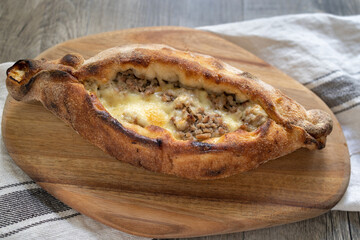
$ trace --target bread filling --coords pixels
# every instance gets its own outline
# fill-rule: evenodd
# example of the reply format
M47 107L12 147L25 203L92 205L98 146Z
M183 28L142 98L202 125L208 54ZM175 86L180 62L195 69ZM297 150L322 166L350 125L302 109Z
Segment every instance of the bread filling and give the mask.
M253 131L263 124L268 118L266 113L261 106L247 99L243 96L239 97L237 95L228 93L214 93L201 89L187 87L177 82L172 82L155 78L151 79L136 76L132 70L118 73L115 79L104 83L100 83L93 81L85 81L84 86L90 92L96 94L98 98L108 112L122 124L132 124L144 128L151 125L159 126L169 131L176 138L182 140L193 140L200 141L212 138L220 137L226 133L235 131L240 128L249 132Z

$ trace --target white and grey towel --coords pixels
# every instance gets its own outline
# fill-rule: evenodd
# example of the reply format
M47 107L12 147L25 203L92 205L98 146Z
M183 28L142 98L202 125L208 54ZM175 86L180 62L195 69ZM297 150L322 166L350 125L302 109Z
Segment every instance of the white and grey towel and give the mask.
M351 157L351 177L349 187L344 197L334 209L348 211L360 211L360 16L340 17L324 14L303 14L254 20L250 21L203 27L199 29L215 32L244 48L280 69L312 90L324 100L336 115L342 126L347 140ZM36 185L33 181L16 166L7 153L2 140L0 146L0 238L13 239L146 239L126 234L108 227L78 213L54 198ZM0 118L7 93L4 83L5 77L5 71L12 63L0 64Z

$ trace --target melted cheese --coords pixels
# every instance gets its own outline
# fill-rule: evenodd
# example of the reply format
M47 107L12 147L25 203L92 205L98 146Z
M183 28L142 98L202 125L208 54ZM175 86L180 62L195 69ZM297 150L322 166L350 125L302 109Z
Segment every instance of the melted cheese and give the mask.
M99 95L98 97L102 104L113 117L121 121L133 122L143 127L150 125L158 126L169 130L173 128L173 127L170 121L171 110L171 105L165 102L161 101L161 97L156 94L153 94L149 96L144 96L138 93L134 93L126 92L128 93L118 92L112 88L108 88L103 90L99 90Z
M133 122L143 127L154 125L164 128L173 133L175 132L175 128L170 119L174 114L175 110L174 106L174 102L165 102L161 100L160 92L161 94L163 92L161 88L154 94L147 96L145 96L139 93L123 92L119 92L114 88L109 87L98 90L98 97L100 101L110 114L115 118L121 121ZM240 127L243 123L241 120L241 112L231 113L219 110L213 110L212 105L209 99L206 91L194 89L196 90L188 90L196 106L203 107L207 111L212 111L221 115L226 125L228 125L230 131L234 131ZM175 92L184 90L181 89L175 89Z
M266 116L264 110L257 104L249 102L243 107L234 113L223 110L216 110L209 98L208 92L202 89L196 89L174 88L172 84L167 84L162 81L159 82L160 86L156 87L154 94L146 95L139 92L119 90L118 86L114 81L110 81L105 84L98 85L93 82L85 82L85 88L89 91L95 93L100 101L109 113L121 123L126 125L131 124L136 125L137 130L140 125L143 129L150 125L159 126L169 131L174 137L178 136L176 127L171 120L172 117L176 117L181 110L176 109L177 100L182 101L190 100L193 106L204 109L205 113L219 114L230 132L237 130L240 126L244 125L243 119L250 116L243 116L244 114L252 116L260 114ZM167 102L162 100L163 93L170 88L178 97L173 101Z
M9 74L10 74L11 77L18 82L21 82L23 79L25 75L25 71L20 70L16 69L12 69Z

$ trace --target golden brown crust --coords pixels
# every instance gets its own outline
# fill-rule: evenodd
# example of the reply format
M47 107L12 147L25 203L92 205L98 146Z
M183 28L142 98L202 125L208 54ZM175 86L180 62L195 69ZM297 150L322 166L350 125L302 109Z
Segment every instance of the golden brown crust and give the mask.
M211 57L177 50L163 45L131 45L129 46L109 49L86 61L80 55L69 54L58 60L49 62L42 60L20 60L8 69L6 83L10 94L17 100L23 101L38 100L48 109L75 129L78 133L103 150L118 159L154 171L195 179L211 179L224 177L252 169L267 161L287 154L299 148L319 149L324 147L326 136L331 132L332 122L329 115L319 110L306 111L303 107L277 90L248 73L243 72ZM269 117L267 122L253 132L238 130L224 135L215 141L210 139L201 142L176 140L167 130L154 126L146 126L146 134L140 135L130 128L126 128L107 112L95 95L87 93L82 83L89 78L102 82L113 79L117 72L126 70L131 68L136 70L141 74L152 74L165 75L174 73L182 84L216 91L222 91L245 95L249 99L259 104L265 110Z

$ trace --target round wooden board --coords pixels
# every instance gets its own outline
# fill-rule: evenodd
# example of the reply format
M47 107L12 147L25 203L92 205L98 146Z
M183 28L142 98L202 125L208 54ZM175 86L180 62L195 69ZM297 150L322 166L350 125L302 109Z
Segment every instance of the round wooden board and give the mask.
M328 138L327 147L320 151L310 151L302 149L284 157L271 161L252 171L223 179L210 181L195 181L154 173L117 161L83 139L70 128L37 103L22 103L8 97L4 110L2 125L3 136L8 152L17 164L36 182L54 196L80 212L114 228L137 235L162 238L198 236L242 231L273 226L315 217L329 210L340 200L346 189L349 179L349 156L344 137L339 124L333 115L334 130ZM331 113L330 109L315 95L290 77L243 49L213 34L186 28L174 27L152 27L110 32L85 37L62 43L42 53L38 58L56 59L70 52L76 52L89 57L104 49L115 46L133 43L164 43L179 49L193 51L214 56L236 67L252 73L281 90L308 108L319 108Z

